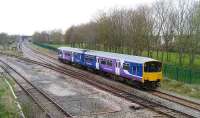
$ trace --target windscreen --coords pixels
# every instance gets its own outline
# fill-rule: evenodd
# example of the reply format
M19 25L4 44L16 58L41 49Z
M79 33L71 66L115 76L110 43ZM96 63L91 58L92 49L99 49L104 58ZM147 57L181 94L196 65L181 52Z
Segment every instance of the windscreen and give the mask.
M146 62L144 65L144 72L161 72L162 64L161 62L153 61L151 62Z

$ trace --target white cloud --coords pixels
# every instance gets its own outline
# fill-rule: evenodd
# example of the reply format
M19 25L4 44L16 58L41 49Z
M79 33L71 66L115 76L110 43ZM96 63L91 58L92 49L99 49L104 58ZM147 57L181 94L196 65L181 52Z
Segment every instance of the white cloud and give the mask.
M153 3L151 2L155 0L97 0L44 0L0 0L0 32L6 32L12 34L26 34L31 35L34 31L38 31L56 29L60 29L65 30L72 25L74 25L87 22L91 20L99 10L106 10L110 8L117 7L134 7L140 4L148 4Z

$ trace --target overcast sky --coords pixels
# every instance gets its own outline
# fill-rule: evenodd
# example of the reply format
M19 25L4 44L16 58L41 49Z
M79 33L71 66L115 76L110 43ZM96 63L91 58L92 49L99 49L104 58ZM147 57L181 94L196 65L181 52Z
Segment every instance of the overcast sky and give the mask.
M11 34L32 35L34 31L50 30L55 29L61 29L64 31L72 25L75 25L88 22L89 21L94 18L96 13L101 10L105 11L111 8L118 7L130 7L134 8L139 5L142 4L149 4L149 5L155 0L0 0L0 32L5 32Z

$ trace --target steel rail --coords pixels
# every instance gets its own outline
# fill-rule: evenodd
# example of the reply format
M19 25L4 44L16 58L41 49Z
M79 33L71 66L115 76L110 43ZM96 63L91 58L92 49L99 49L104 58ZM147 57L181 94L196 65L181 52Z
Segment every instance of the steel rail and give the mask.
M36 90L49 101L54 105L55 105L58 110L59 111L60 111L64 114L65 118L70 118L73 116L71 115L67 112L64 110L64 108L59 105L55 100L48 96L47 92L46 94L45 92L34 85L21 74L16 70L6 63L4 61L0 60L0 62L4 64L6 66L2 66L3 68L15 81L26 93L28 93L29 97L30 95L32 99L33 98L34 101L37 102L37 103L42 109L46 111L47 109L39 103L38 102L31 93L27 91L15 77L10 74L10 73L7 68L8 68L18 75L19 76L24 80ZM48 113L48 116L52 118L54 117L50 114L52 113Z
M161 98L166 99L170 101L172 101L176 103L190 108L196 110L200 112L200 103L195 102L190 100L185 99L174 95L168 94L158 90L154 90L150 92L152 93L150 94L152 94Z

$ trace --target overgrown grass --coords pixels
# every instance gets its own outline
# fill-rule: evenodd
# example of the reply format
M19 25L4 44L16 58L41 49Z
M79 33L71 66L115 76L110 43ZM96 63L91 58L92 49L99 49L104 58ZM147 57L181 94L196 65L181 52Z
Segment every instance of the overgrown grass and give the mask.
M11 56L21 57L23 54L21 52L10 50L0 50L0 54Z
M200 86L196 85L186 84L175 80L169 79L164 79L161 83L161 89L169 91L175 93L185 96L191 97L193 98L200 99Z
M0 118L17 118L19 117L17 105L15 104L15 100L10 90L8 85L7 84L4 80L4 76L0 75Z

